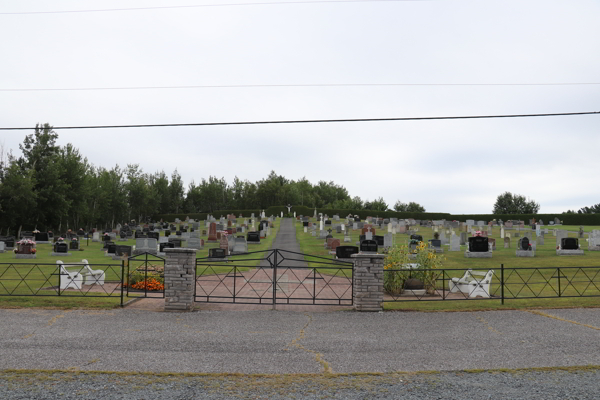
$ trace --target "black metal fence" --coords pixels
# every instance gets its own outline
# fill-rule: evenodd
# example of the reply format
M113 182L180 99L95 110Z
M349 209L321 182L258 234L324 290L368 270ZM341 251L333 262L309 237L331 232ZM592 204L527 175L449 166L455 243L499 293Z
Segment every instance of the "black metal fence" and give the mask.
M353 263L277 249L264 251L251 252L225 258L198 258L196 264L196 291L195 298L196 302L217 303L254 304L325 305L353 305Z
M507 268L502 264L499 269L490 270L486 269L384 269L384 298L385 302L406 301L467 300L501 300L503 305L505 300L592 297L600 297L600 267L548 267L526 268Z
M122 283L124 278L124 262L117 264L90 264L79 262L70 262L61 264L25 263L0 263L0 296L52 296L85 297L119 297L122 305L124 296Z

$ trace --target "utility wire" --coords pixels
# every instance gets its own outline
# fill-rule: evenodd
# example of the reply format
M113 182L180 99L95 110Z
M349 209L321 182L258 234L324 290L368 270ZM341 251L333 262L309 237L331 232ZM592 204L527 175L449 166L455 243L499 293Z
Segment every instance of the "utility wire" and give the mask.
M358 83L354 84L350 83L328 84L275 84L253 85L193 85L171 86L145 86L123 87L93 87L71 88L0 88L0 92L26 92L49 91L101 91L124 90L152 90L175 89L202 89L225 88L283 88L306 87L402 87L446 86L448 87L473 86L572 86L595 85L600 85L600 82L567 82L565 83Z
M459 116L423 117L376 118L352 119L331 119L309 120L290 120L268 121L252 121L230 122L181 123L173 124L149 124L127 125L107 125L85 126L71 126L53 127L54 130L79 129L102 129L125 128L175 127L196 126L215 126L238 125L254 125L277 124L323 123L363 122L407 121L428 120L446 120L469 119L515 118L532 117L569 116L600 114L600 110L595 112L556 113L536 114L521 114L499 115ZM36 128L30 127L0 127L0 130L31 130Z
M279 2L261 2L239 3L224 3L210 4L190 5L168 6L144 7L123 8L105 9L75 10L49 11L9 12L1 12L0 15L21 15L44 14L56 14L79 13L106 12L131 11L148 10L175 9L195 8L206 7L219 7L242 6L273 5L304 4L318 4L327 3L331 4L338 3L370 3L417 2L432 1L430 0L295 0L297 1Z

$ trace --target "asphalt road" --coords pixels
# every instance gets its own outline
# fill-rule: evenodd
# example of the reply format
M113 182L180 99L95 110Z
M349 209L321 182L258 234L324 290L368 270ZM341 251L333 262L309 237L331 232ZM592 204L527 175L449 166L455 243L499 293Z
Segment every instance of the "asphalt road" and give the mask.
M516 368L562 366L600 365L600 309L543 310L543 315L526 311L426 313L411 312L361 313L347 311L302 313L281 311L203 311L188 313L164 313L127 309L100 311L83 310L65 311L60 310L2 309L0 313L1 328L0 343L0 369L57 369L117 371L188 372L292 373L345 372L372 372Z

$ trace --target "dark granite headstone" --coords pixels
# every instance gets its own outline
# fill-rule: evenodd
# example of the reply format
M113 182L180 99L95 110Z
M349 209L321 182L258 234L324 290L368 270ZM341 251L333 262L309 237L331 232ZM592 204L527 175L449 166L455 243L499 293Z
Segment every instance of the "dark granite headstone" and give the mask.
M378 248L378 243L374 240L363 240L360 244L360 252L377 252Z
M561 238L561 249L566 250L577 250L579 249L578 240L577 238Z
M472 252L488 252L489 250L488 239L487 237L475 236L477 237L470 237L468 238L469 246L469 251Z
M336 249L336 257L339 258L350 258L352 254L356 254L359 252L359 248L355 246L338 246Z
M218 248L212 248L210 249L209 250L209 257L212 258L224 258L226 257L226 253L224 249Z
M60 241L61 242L56 242L53 247L54 249L54 253L68 253L69 247L68 249L68 245L66 242Z

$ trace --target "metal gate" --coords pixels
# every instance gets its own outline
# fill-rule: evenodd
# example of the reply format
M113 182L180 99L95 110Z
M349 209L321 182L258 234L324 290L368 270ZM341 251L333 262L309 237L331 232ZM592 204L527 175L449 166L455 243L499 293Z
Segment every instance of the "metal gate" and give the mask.
M200 258L196 260L196 276L195 301L209 303L314 305L342 305L347 306L353 304L353 262L345 261L275 249L273 250L252 252L220 258Z
M149 253L143 253L127 258L126 273L123 278L123 285L126 289L126 295L130 297L141 297L164 298L164 276L165 258Z

